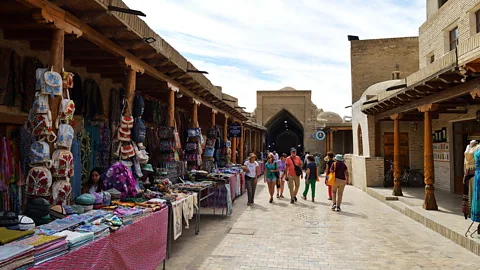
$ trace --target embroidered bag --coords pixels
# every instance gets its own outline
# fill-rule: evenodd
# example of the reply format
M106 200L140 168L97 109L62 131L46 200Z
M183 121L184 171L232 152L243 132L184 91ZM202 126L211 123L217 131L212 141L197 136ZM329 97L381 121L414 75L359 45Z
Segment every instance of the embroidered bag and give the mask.
M132 145L131 144L121 145L121 143L118 147L117 151L118 155L122 160L126 160L130 158L131 157L135 156L135 151Z
M74 82L73 77L74 79L74 74L70 72L67 72L63 71L62 74L62 79L63 89L65 89L68 93L68 89L70 89L74 87Z
M132 117L133 116L126 116L124 115L125 109L129 107L129 104L127 100L125 98L124 100L124 104L121 115L121 128L128 129L126 128L130 129L133 127L133 123L134 121Z
M71 193L72 189L70 182L66 180L58 180L53 183L52 188L52 196L50 200L51 205L63 205L67 204L70 200Z
M174 132L175 148L178 150L182 148L181 142L179 134L175 128Z
M137 161L141 164L147 164L149 159L148 153L144 150L140 150L139 148L135 142L133 142L134 150L135 150L135 154Z
M146 128L143 119L139 118L135 118L134 123L134 125L132 131L132 137L133 141L140 143L143 143L145 140L146 132Z
M62 96L62 85L63 83L61 75L53 70L53 66L50 71L46 70L43 74L43 78L41 90L41 93L50 95L52 98L56 95L58 96Z
M165 152L173 152L175 150L174 143L175 142L171 141L164 140L160 142L160 147L159 145L160 151Z
M45 88L45 86L44 75L47 70L48 72L48 68L40 68L36 69L36 79L35 90L39 92L44 93L46 94L44 90L41 90Z
M34 196L50 196L50 188L52 184L52 174L48 168L41 166L31 168L27 176L26 181L26 194Z
M50 147L48 143L44 141L40 140L42 141L37 141L32 144L30 149L31 153L30 157L31 163L29 164L38 164L47 163L47 167L50 168L52 164L50 163L52 162L50 158Z
M204 156L207 157L213 157L215 150L215 148L214 147L206 146Z
M59 128L58 129L58 134L57 141L55 144L55 148L57 148L62 147L67 149L70 150L74 136L74 131L73 127L67 124L61 124Z
M189 138L197 138L201 136L201 129L199 128L191 128L187 130L187 134Z
M136 182L130 170L126 166L119 162L117 162L110 167L104 175L103 180L105 189L109 189L114 188L121 193L120 197L121 201L128 197L136 197L136 187L135 189Z
M197 149L198 143L186 143L185 150L188 151L195 151Z
M54 136L54 137L53 141L48 141L52 142L56 139L56 135L53 133L52 128L51 115L50 111L46 114L36 114L33 118L33 120L31 124L32 128L32 135L37 136L46 135L50 136Z
M53 160L53 165L51 169L52 176L55 177L64 177L69 178L73 176L74 175L73 164L73 157L72 153L68 150L62 149L57 149L53 154L52 158Z
M130 142L131 140L131 133L130 129L121 127L118 131L118 140L121 141Z
M159 138L162 139L171 139L173 136L173 129L171 127L167 127L161 126L163 127L159 127L158 134Z
M47 95L41 94L38 92L36 92L34 101L33 105L34 113L39 114L45 114L49 113L50 110L49 105L49 96Z
M57 119L56 120L56 127L58 128L59 124L62 123L71 123L69 122L73 120L75 110L75 106L74 102L70 99L69 91L68 89L66 90L67 94L67 99L62 99L59 110Z

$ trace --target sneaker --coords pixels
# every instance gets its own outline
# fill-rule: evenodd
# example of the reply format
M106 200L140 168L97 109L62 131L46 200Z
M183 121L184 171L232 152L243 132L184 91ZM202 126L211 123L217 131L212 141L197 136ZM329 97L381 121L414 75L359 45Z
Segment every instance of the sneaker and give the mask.
M293 199L289 202L292 204L294 204L295 201Z
M331 207L332 211L335 211L336 208L336 204L333 204Z
M295 195L294 200L297 201L297 197Z
M282 195L280 195L280 198L284 198L284 196Z
M341 212L341 208L340 207L336 207L336 212Z
M277 198L280 198L280 195L277 194Z

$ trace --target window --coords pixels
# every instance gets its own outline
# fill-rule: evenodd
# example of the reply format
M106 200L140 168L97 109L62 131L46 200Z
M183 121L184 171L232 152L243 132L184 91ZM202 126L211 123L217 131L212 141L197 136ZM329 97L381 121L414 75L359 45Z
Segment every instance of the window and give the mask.
M480 33L480 10L479 10L475 12L475 27L476 27L475 29L476 33Z
M358 154L359 156L363 156L363 143L362 130L360 125L359 123L357 130L358 149Z
M429 62L432 63L435 61L435 56L432 54L429 59Z
M456 27L450 31L449 34L449 47L450 51L456 49L457 45L458 37L458 27Z
M438 7L440 8L449 0L438 0Z

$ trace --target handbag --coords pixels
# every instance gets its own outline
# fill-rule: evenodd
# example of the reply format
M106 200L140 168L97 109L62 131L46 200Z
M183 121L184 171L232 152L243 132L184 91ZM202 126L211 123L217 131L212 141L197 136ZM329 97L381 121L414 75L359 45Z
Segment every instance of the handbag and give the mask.
M333 171L329 173L328 178L327 186L328 185L333 187L335 183L335 175L336 165L336 161L333 165Z

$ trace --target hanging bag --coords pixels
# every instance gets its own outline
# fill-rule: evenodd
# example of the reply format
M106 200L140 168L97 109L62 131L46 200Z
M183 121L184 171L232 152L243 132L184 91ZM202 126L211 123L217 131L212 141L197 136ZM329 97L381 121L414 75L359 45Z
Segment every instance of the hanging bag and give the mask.
M49 100L49 96L44 94L39 94L41 93L37 92L35 93L35 97L33 105L34 113L37 114L47 114L49 111L50 113Z
M31 168L27 176L26 181L26 194L33 196L50 196L50 188L52 184L52 174L48 168L41 166Z
M124 113L126 108L129 108L129 104L127 100L125 98L124 100L124 104L121 115L121 128L128 129L126 128L131 129L133 126L134 119L130 116L125 116Z
M133 143L135 154L137 161L141 164L147 164L149 160L149 158L148 153L144 150L140 150L138 146L134 141Z
M50 168L52 164L51 162L52 162L50 158L50 148L49 144L42 139L42 140L34 142L31 146L30 150L31 154L30 156L31 164L30 162L31 165L40 164L46 164L47 167Z
M335 176L336 166L336 162L334 162L333 167L333 171L330 172L328 176L328 180L327 185L331 186L333 187L335 183Z
M52 188L52 196L50 200L51 205L66 205L70 200L72 189L70 182L67 180L58 180L53 183Z
M146 128L143 119L139 118L135 118L133 127L132 132L132 140L135 142L139 143L143 143L145 140L146 132Z
M72 153L68 150L64 149L57 149L53 154L52 158L53 160L53 165L51 169L52 176L55 177L69 178L73 176L74 175L73 164L73 157Z
M73 127L68 124L60 124L59 128L58 129L58 133L57 142L54 144L55 148L65 148L68 150L70 150L73 141L74 135L74 131Z
M294 166L294 168L296 176L298 176L302 175L302 169L297 165L296 164L293 158L293 157L290 156L291 159Z
M51 96L51 98L54 98L54 96L61 96L63 95L62 90L63 83L61 75L53 70L53 67L51 67L50 71L46 70L43 74L43 80L41 89L41 93L43 94L47 94Z
M75 105L73 101L70 98L69 90L65 88L67 95L67 99L62 99L59 110L57 119L56 120L56 127L58 128L60 123L64 123L68 124L73 120L75 109Z
M133 117L137 118L142 116L144 112L145 107L145 103L143 97L139 95L136 95L134 98L134 104L132 114Z

